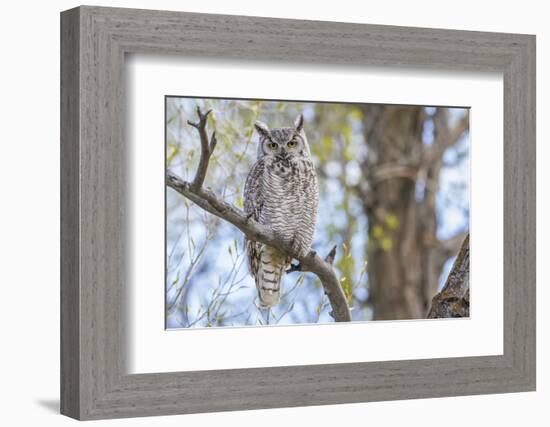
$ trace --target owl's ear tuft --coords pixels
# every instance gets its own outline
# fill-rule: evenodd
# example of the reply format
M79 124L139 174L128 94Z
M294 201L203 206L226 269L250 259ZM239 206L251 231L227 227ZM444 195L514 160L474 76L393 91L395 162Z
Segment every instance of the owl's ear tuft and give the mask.
M301 132L303 128L304 123L304 119L302 114L299 114L295 120L294 123L295 127L298 132Z
M260 135L265 137L268 136L270 131L267 125L264 123L258 120L254 123L255 128Z

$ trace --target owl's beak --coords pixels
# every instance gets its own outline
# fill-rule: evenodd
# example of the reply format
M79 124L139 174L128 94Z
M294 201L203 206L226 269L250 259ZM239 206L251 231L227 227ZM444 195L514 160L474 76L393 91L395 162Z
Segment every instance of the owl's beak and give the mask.
M283 150L276 156L282 160L288 160L289 156L289 154L285 151Z

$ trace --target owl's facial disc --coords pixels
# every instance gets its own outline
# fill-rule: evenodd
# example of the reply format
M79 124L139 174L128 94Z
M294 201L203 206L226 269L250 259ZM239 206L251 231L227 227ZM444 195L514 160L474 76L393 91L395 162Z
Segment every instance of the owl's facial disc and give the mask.
M298 156L303 155L303 143L302 136L293 128L278 128L270 131L269 137L265 144L266 150L264 150L266 154L275 156L276 159L286 161Z
M259 135L260 143L258 147L258 157L271 157L277 160L288 161L294 158L305 157L309 157L309 149L303 127L304 123L303 116L299 115L296 120L293 127L287 127L271 129L264 123L257 121L255 127Z

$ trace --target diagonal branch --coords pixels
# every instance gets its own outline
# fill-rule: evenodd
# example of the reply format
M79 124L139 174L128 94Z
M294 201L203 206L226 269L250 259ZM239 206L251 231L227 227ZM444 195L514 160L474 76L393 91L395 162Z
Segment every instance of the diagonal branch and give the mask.
M351 321L351 313L344 293L337 278L332 266L337 248L333 248L324 260L313 249L305 256L300 256L293 250L291 242L286 241L275 233L272 229L248 217L245 212L219 198L213 191L202 186L205 178L209 160L216 144L214 133L209 144L206 132L206 120L210 111L204 114L197 107L197 113L200 121L196 123L187 122L198 129L201 140L201 155L197 172L195 178L192 183L183 180L171 171L166 172L166 185L193 202L206 211L234 225L250 240L256 241L270 246L299 261L299 270L305 272L311 272L318 276L323 286L332 308L331 316L338 322Z

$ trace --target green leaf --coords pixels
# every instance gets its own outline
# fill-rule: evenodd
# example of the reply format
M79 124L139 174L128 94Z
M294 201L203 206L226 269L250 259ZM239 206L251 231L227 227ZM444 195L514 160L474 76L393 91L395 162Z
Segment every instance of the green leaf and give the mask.
M385 217L384 219L387 226L390 230L396 230L399 225L399 221L396 215L391 213L388 213Z
M180 147L178 146L172 145L168 147L169 149L169 153L167 156L167 161L166 159L167 165L168 166L169 166L174 158L180 153Z
M372 229L372 236L378 239L382 238L384 234L384 231L381 225L375 225Z
M392 247L393 249L393 244L392 240L388 237L386 237L382 239L381 238L380 245L382 249L382 250L386 252L391 251Z
M363 114L361 110L357 109L353 109L350 113L350 117L354 119L359 121L363 119Z

